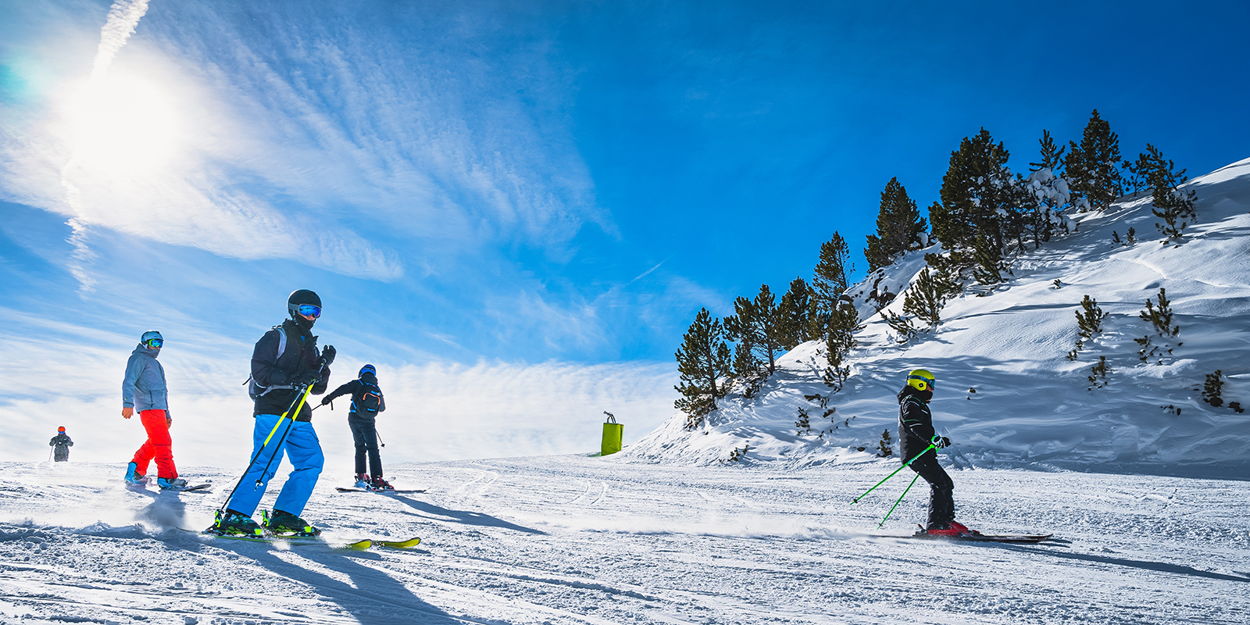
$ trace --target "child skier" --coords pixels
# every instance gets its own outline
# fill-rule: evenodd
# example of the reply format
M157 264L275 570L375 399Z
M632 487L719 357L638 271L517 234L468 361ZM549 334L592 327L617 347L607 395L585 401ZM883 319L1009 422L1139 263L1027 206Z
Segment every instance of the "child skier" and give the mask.
M54 447L54 460L57 462L64 462L68 460L69 456L69 449L74 443L66 433L66 428L63 426L59 426L57 435L51 439L49 445Z
M348 416L348 422L355 445L355 487L376 490L394 490L392 486L383 478L375 421L377 414L386 410L384 398L377 381L375 366L366 363L359 371L358 378L339 387L321 400L321 405L329 404L335 398L350 393L352 398ZM365 474L367 454L370 471Z
M133 351L128 361L122 386L122 418L131 419L137 407L147 437L146 441L138 448L127 468L124 479L129 484L147 484L147 479L145 475L150 461L155 460L158 473L157 485L163 490L181 490L187 486L186 480L179 478L172 454L172 441L169 431L172 421L168 405L168 393L164 371L157 358L163 346L163 338L159 331L149 331L142 334L140 343Z
M938 448L948 447L951 442L948 438L936 435L928 402L932 399L935 377L928 370L918 369L910 372L906 384L898 394L899 406L899 433L901 452L901 460L905 463L933 444ZM972 533L966 526L954 521L953 482L937 461L936 450L929 450L908 466L931 485L931 494L928 518L925 533L933 535L959 535Z
M253 459L223 512L208 531L226 534L260 535L265 531L251 517L285 454L294 467L279 494L265 528L276 534L316 535L321 532L300 517L323 468L324 458L318 437L311 423L311 408L305 403L296 414L296 407L309 385L313 394L325 393L335 352L334 346L327 346L318 354L317 339L310 331L322 312L320 297L315 292L303 289L292 292L288 299L289 318L263 335L255 346L251 362L251 385L248 392L254 398Z

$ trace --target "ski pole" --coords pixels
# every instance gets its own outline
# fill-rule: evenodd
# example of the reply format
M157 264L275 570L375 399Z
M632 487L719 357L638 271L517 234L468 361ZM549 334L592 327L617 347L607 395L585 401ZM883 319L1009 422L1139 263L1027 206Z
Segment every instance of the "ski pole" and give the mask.
M229 502L241 484L247 473L263 451L268 442L276 431L278 426L282 421L290 412L297 402L302 402L307 396L309 390L311 390L311 384L305 386L305 391L294 399L289 407L282 415L263 443L257 450L249 462L244 471L222 504L218 509L218 513L224 511Z
M889 475L884 478L875 485L862 494L852 500L852 504L856 503L895 475L904 468L908 467L915 461L930 450L936 448L935 444L931 443L924 450L905 463Z
M910 489L915 483L919 477L919 473L917 473L907 488L903 492L893 505L879 524L877 529L881 528L901 502Z
M294 412L290 414L290 421L279 440L277 444L279 451L304 404L313 384L309 383L301 397L299 403ZM257 479L255 483L254 488L261 486L265 475L272 464L273 460L279 455L275 451L270 457L266 465ZM280 418L274 429L275 432L278 425L288 416L284 413ZM273 431L268 436L272 437ZM265 443L267 444L269 439L267 438Z
M378 431L375 426L375 436L377 437L379 444L380 447L385 447L385 443L383 442L379 431Z

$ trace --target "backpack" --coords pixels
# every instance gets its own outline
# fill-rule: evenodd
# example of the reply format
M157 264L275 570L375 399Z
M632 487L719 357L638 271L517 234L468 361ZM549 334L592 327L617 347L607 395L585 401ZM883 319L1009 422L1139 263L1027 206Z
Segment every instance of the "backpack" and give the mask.
M251 399L255 400L274 390L291 390L298 387L293 384L264 386L260 384L250 376L244 383L248 388L248 394ZM286 352L287 338L284 328L280 325L272 327L278 332L278 346L275 358L275 363Z
M364 416L373 417L377 415L382 403L382 394L378 386L361 380L362 389L353 396L352 406L354 411Z

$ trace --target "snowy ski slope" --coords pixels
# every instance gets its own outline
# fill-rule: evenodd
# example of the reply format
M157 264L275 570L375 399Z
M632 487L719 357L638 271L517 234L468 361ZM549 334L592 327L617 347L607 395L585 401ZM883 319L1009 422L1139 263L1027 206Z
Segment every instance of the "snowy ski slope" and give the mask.
M323 478L305 515L322 523L331 539L418 534L426 540L416 551L334 551L310 544L291 548L206 538L174 528L198 529L208 524L223 493L170 495L129 491L115 480L121 465L0 464L0 623L30 625L77 623L230 624L312 623L529 625L686 624L784 625L799 624L1236 624L1250 614L1250 502L1244 484L1179 478L1007 470L958 472L956 496L962 520L987 530L1054 531L1066 541L1036 546L934 543L872 534L906 535L923 514L923 492L909 497L882 531L874 527L904 483L895 481L854 507L847 502L895 465L883 459L857 467L821 467L801 471L635 464L612 458L564 456L408 465L393 474L396 484L429 488L428 493L391 497L333 492L334 479ZM196 466L187 470L225 484L232 476Z
M780 358L780 369L754 399L732 393L709 418L709 427L687 433L680 415L626 451L634 458L650 461L708 464L724 461L732 449L749 445L746 462L779 462L791 467L864 459L857 447L873 450L884 429L895 430L898 391L909 369L925 367L937 375L934 423L955 442L953 461L957 467L1069 468L1250 479L1250 227L1250 162L1249 158L1193 180L1186 187L1197 191L1197 223L1188 228L1182 245L1161 245L1148 195L1118 202L1104 213L1078 214L1079 230L1024 255L1006 282L991 291L974 288L947 303L939 329L900 347L885 322L864 300L877 275L850 290L866 322L851 357L852 374L844 391L829 397L826 408L804 396L830 393L819 377L825 365L822 343L806 343ZM1183 343L1162 365L1141 365L1134 340L1153 332L1137 314L1165 287ZM1075 315L1087 294L1108 314L1102 333L1071 362L1065 357L1077 340ZM880 282L898 294L924 266L923 252L915 252L887 269ZM1218 369L1225 375L1224 401L1239 401L1248 411L1241 414L1200 401L1204 376ZM1089 391L1087 377L1101 354L1113 369L1106 388ZM799 406L812 414L813 435L797 436L795 422ZM1113 243L1113 230L1123 240L1130 226L1138 238L1133 247ZM900 295L886 310L901 314L904 297ZM837 412L820 419L830 407Z

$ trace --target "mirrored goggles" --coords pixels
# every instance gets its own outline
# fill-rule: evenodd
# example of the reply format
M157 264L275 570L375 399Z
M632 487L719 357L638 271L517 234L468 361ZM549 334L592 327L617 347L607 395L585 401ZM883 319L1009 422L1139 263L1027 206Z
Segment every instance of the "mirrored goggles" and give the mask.
M146 347L153 349L157 349L163 347L163 339L159 338L152 338L145 342Z
M296 311L299 315L316 319L321 315L321 307L319 306L308 304L298 305Z

